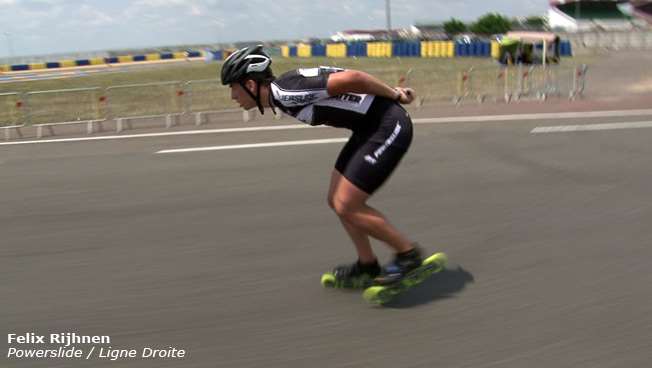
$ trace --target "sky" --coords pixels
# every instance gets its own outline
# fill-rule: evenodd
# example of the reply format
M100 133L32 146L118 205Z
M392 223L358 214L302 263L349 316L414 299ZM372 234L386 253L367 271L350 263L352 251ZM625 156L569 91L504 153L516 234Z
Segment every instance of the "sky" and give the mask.
M187 44L224 43L243 41L293 40L313 37L326 38L338 31L349 29L382 29L386 27L385 0L131 0L0 0L0 57L157 46ZM496 12L509 16L542 15L546 13L548 0L391 0L392 28L408 27L416 22L440 22L454 17L468 22L488 12Z

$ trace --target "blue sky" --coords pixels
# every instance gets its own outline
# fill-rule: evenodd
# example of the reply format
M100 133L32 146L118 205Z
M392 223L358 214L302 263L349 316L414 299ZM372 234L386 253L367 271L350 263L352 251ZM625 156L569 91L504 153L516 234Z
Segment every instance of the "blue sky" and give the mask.
M385 0L131 0L0 0L0 57L26 55L166 45L257 40L298 39L309 37L327 37L337 31L347 29L376 29L385 27ZM471 21L484 13L495 11L510 16L545 14L549 0L392 0L392 27L405 27L420 21L442 21L454 17Z

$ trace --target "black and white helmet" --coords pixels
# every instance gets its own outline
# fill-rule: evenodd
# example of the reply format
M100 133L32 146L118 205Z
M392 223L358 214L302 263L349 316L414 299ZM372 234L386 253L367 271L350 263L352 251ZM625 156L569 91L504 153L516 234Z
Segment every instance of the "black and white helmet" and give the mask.
M221 80L223 85L227 85L236 82L241 82L246 78L250 78L257 81L270 81L274 79L272 71L270 67L272 60L270 56L264 51L262 45L257 45L243 48L238 50L233 53L225 60L221 70Z

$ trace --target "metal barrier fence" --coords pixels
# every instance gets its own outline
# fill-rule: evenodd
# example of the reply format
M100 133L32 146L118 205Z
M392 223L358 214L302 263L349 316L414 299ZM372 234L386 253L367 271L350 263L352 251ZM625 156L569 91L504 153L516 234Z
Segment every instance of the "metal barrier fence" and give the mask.
M182 81L113 86L102 89L98 87L16 93L0 93L0 126L19 124L33 124L120 119L132 119L141 117L176 116L184 114L199 114L197 121L201 122L201 112L234 112L234 106L228 87L221 85L218 79ZM418 96L416 106L444 102L461 103L467 101L512 102L530 98L545 99L552 96L572 99L580 96L584 90L587 66L572 67L564 65L546 66L525 66L472 68L462 72L455 71L434 73L424 70L411 69L406 71L398 64L395 68L383 69L383 79L393 84L398 80L401 85L414 88ZM367 70L373 74L375 70Z
M17 93L0 93L0 126L8 126L18 124L24 121L23 112L23 103L21 98L21 94Z
M85 88L54 90L30 92L25 94L25 107L26 123L31 124L92 120L101 119L103 114L100 108L99 96L101 89L97 87L92 88Z
M106 93L107 109L106 118L128 118L150 116L160 116L170 114L179 114L185 112L184 96L185 92L182 86L182 82L174 81L167 82L114 86L106 88Z
M457 81L457 77L456 73L437 73L421 70L409 70L404 76L404 85L408 87L412 88L416 91L418 98L416 102L418 107L424 104L446 102L450 102L452 98L456 95Z
M511 102L527 99L533 99L544 100L551 97L574 99L583 94L587 71L587 65L576 66L556 65L545 66L539 65L532 66L522 65L507 67L498 67L472 68L467 71L459 73L457 80L457 92L453 102L460 103L466 100L472 100L480 102L489 101L496 102L500 101Z
M216 111L223 110L232 105L230 94L230 90L221 84L219 79L209 79L205 80L197 80L186 82L184 86L186 93L186 107L185 111L190 113L206 111Z

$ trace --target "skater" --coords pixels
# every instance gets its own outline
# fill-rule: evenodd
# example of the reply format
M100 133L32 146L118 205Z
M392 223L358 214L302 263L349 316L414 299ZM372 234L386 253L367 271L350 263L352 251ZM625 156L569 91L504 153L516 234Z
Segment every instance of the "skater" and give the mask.
M414 100L415 92L408 88L393 88L376 78L364 72L330 67L309 68L290 71L277 78L272 73L270 57L260 45L240 49L229 56L222 65L221 76L222 84L230 86L232 99L245 109L257 108L264 115L264 108L278 109L309 125L325 125L352 130L352 135L337 158L331 178L327 201L329 206L337 215L356 248L358 260L348 265L337 266L333 271L339 287L366 287L372 284L386 285L400 281L407 273L421 265L422 251L395 228L382 213L366 204L368 200L393 172L408 149L412 140L412 125L410 116L399 104L409 104ZM370 236L389 245L396 255L392 262L381 270L370 243Z

